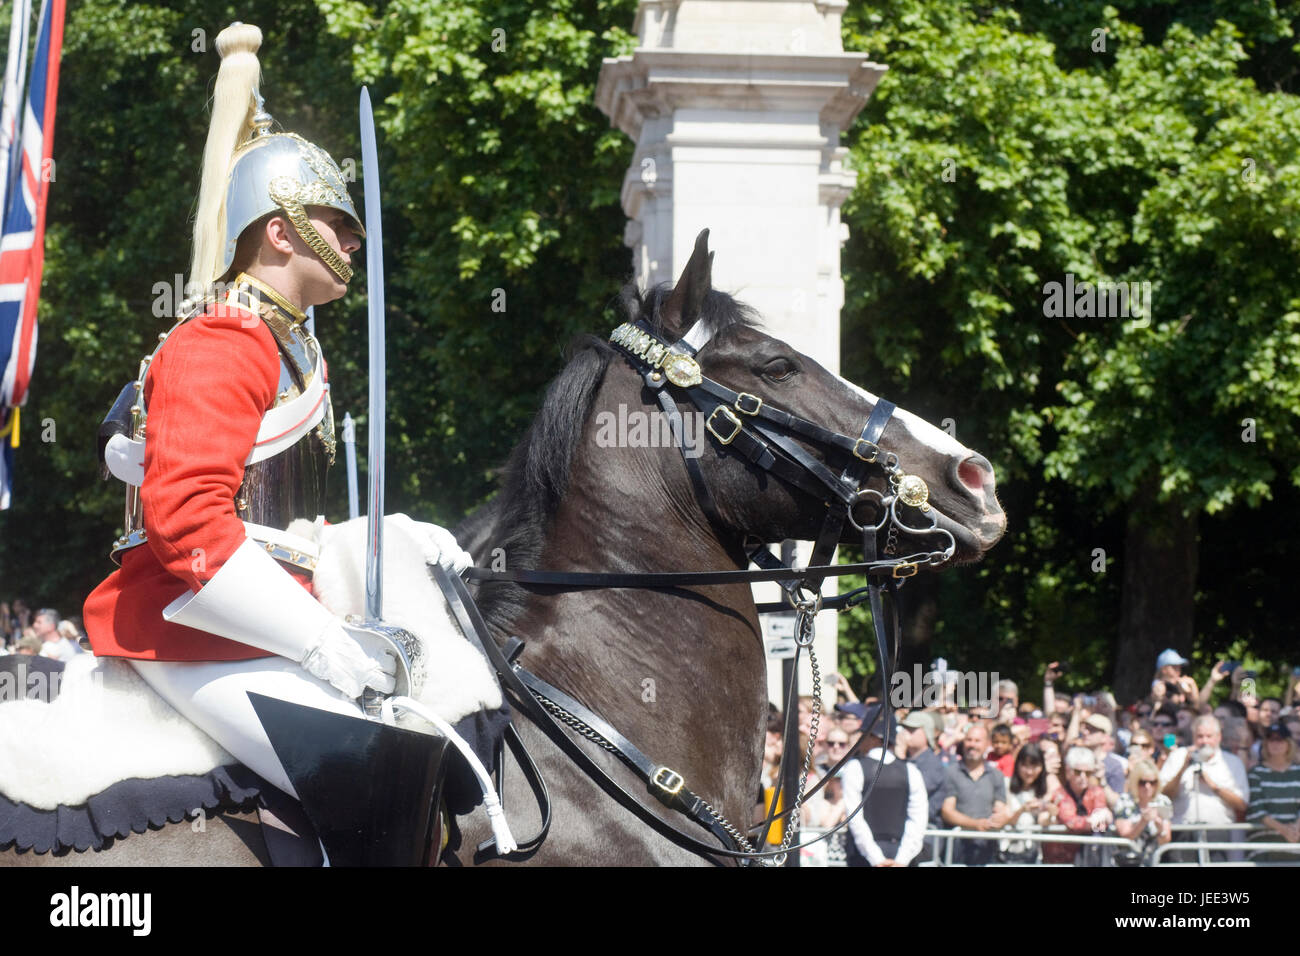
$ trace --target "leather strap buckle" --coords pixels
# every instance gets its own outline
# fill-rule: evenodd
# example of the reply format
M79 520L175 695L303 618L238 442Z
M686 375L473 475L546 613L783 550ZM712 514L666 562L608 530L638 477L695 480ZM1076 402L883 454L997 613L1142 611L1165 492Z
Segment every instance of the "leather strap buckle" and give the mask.
M706 428L722 445L728 445L736 438L743 428L741 421L728 407L720 405L715 408L706 421ZM714 419L720 413L730 420L732 427L730 434L725 436L718 431L714 424Z
M759 397L750 393L742 392L738 394L734 404L735 409L743 414L752 416L757 415L763 404L763 400ZM746 402L752 402L752 406L747 406Z
M914 576L918 573L918 564L911 562L905 562L895 566L892 570L892 577L896 579L908 578Z
M669 796L675 796L684 788L684 777L666 766L659 766L654 772L651 778L651 783Z
M862 438L856 440L852 454L865 462L871 463L875 462L880 450L877 444ZM865 454L861 449L869 449L869 455Z

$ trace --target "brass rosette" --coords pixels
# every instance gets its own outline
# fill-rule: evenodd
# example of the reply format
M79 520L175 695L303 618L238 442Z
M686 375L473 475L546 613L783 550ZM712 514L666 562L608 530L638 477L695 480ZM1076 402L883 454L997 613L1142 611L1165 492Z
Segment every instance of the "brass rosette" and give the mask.
M897 494L900 501L909 506L925 511L929 511L928 500L928 488L924 480L916 475L904 475L897 481Z

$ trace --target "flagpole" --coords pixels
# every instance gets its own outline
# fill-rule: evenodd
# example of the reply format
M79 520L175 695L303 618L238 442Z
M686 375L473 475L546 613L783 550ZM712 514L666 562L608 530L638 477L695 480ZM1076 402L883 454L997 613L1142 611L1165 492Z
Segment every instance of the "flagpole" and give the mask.
M3 99L0 103L0 223L4 222L12 189L20 167L20 106L23 102L24 82L26 73L28 34L31 12L31 0L14 0L7 61L3 84Z

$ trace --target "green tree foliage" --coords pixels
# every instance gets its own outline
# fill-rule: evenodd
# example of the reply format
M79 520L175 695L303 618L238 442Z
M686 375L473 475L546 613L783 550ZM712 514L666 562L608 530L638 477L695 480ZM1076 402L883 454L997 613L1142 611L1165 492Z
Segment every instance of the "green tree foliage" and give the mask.
M352 0L321 0L329 33L351 43L353 77L379 93L384 156L386 229L392 223L390 282L392 355L401 355L411 378L393 390L400 437L390 471L413 505L433 503L451 520L481 500L491 486L491 475L533 414L541 388L560 367L563 347L573 334L603 327L603 311L630 269L617 193L633 147L595 107L592 97L602 58L628 49L632 41L617 25L632 23L635 4L390 2L377 10Z
M870 381L897 382L905 402L935 418L954 416L959 438L988 454L997 467L1011 524L1009 539L975 575L945 575L935 650L962 665L994 667L1028 679L1043 660L1074 655L1079 681L1106 682L1115 655L1119 596L1114 564L1124 549L1122 517L1146 492L1187 512L1238 518L1243 507L1258 507L1297 482L1297 278L1291 268L1300 224L1293 189L1300 118L1296 96L1277 87L1295 81L1290 12L1262 4L1241 27L1227 21L1231 11L1197 4L1186 21L1165 4L1136 4L1132 23L1111 7L1048 4L982 9L911 0L851 8L845 47L866 50L891 68L850 136L861 180L846 215L854 233L846 257L846 370ZM1286 647L1261 605L1248 614L1212 554L1202 567L1201 608L1234 607L1236 629L1227 631L1211 612L1197 618L1199 641L1209 653L1243 636L1272 654ZM1152 287L1149 326L1091 313L1049 314L1046 283L1065 282L1067 272L1077 283L1146 282ZM1280 575L1263 572L1264 589L1285 593ZM1096 573L1094 547L1105 550L1105 574ZM1247 418L1255 422L1253 443L1241 441Z

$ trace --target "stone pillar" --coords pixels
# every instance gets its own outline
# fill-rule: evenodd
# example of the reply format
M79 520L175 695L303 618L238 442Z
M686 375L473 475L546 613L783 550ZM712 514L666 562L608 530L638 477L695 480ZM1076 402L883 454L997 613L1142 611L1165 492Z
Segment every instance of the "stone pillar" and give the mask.
M634 25L640 43L633 55L604 60L596 89L596 105L638 145L621 191L636 279L642 287L674 280L687 263L697 232L708 227L714 259L713 284L760 310L768 330L832 370L839 371L839 314L844 300L839 255L848 230L840 221L840 207L856 183L856 174L845 168L840 136L864 105L885 69L862 54L843 52L840 24L846 0L641 0ZM819 615L816 647L826 675L835 669L835 614ZM776 587L755 588L757 600L776 600ZM800 692L811 690L805 667Z

